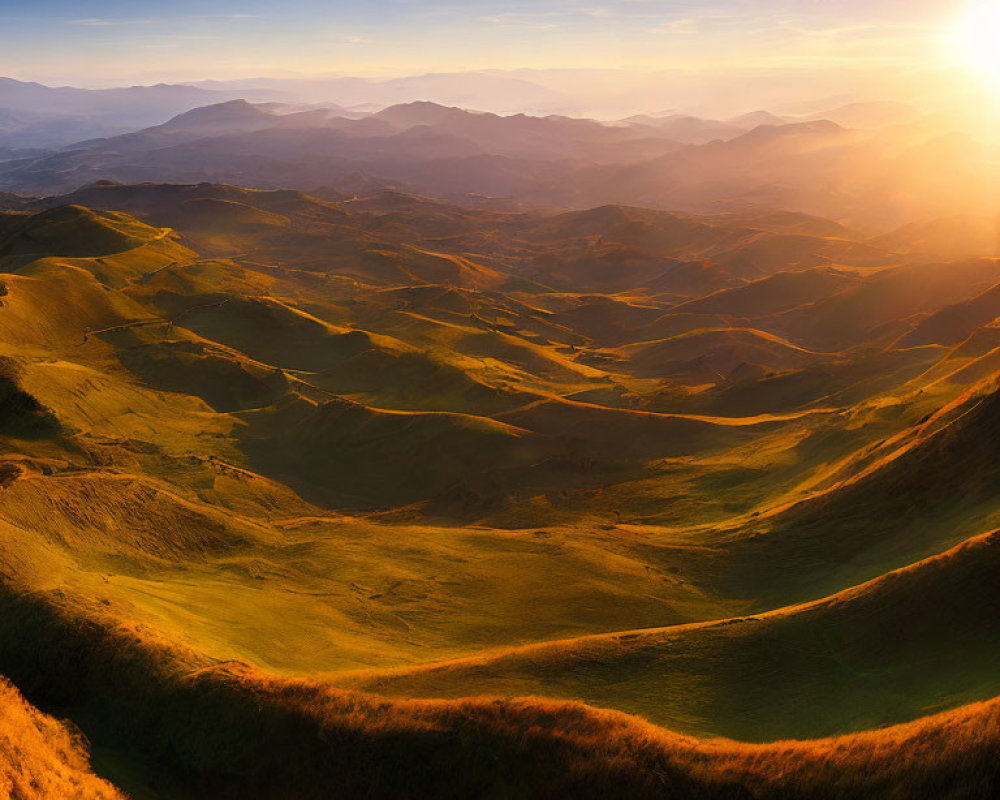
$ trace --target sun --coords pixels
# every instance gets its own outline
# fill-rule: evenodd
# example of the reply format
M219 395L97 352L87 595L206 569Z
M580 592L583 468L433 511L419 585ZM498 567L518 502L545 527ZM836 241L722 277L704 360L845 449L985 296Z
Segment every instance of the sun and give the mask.
M956 44L960 58L966 66L978 73L1000 91L1000 0L979 0L971 5L958 26Z

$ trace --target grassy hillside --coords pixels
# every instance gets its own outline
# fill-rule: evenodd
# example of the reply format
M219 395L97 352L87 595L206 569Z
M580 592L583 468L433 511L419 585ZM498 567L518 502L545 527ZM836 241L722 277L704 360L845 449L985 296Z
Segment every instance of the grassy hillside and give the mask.
M1000 599L991 577L997 569L1000 535L992 533L973 539L951 551L825 599L757 615L668 628L639 630L545 644L438 664L381 673L334 676L338 684L396 696L459 697L479 695L516 696L542 693L630 711L678 731L758 741L815 737L841 731L860 731L914 718L950 704L1000 694L1000 682L993 668L1000 646L993 622Z
M0 659L42 698L72 704L93 738L100 737L106 749L97 759L104 770L127 780L129 764L120 761L119 750L128 743L134 758L157 764L160 771L147 772L145 796L303 798L364 795L377 798L461 796L602 797L618 792L655 799L671 793L722 800L743 797L864 798L890 792L900 798L989 796L996 785L997 702L973 705L894 728L833 739L756 745L682 737L619 713L541 699L506 700L487 698L458 701L397 701L339 691L314 682L275 680L237 667L213 666L132 630L107 628L97 616L87 628L27 600L5 599L4 631L11 633L11 615L30 624L30 650L0 650ZM31 669L47 664L45 682Z
M793 215L692 217L614 206L556 216L479 210L397 194L330 202L293 192L103 183L1 217L0 270L0 669L36 706L79 724L92 742L97 772L140 798L405 796L574 796L807 797L926 796L965 768L954 797L992 785L996 773L969 731L995 727L994 705L957 707L998 696L995 580L1000 504L996 465L1000 339L989 312L1000 264L987 258L944 264L882 252L836 224Z
M13 686L3 680L0 684L0 791L6 797L28 800L58 800L69 797L85 800L121 800L124 796L109 784L92 773L83 740L77 732L28 705Z

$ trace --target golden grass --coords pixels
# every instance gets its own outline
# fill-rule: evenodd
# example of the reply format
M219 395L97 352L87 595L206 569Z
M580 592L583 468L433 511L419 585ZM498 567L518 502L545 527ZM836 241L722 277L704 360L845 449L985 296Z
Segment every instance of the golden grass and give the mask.
M0 799L13 800L124 800L123 795L108 783L91 773L85 741L75 730L52 718L44 715L26 703L14 687L0 678Z
M995 696L1000 688L993 665L999 645L993 613L1000 600L991 578L1000 564L1000 534L994 532L973 539L948 552L825 599L745 617L660 628L631 630L481 653L471 657L389 670L332 675L330 679L340 686L394 696L451 698L474 695L546 694L636 713L661 725L692 733L723 735L753 741L826 735L908 720L932 710Z
M94 741L99 766L118 779L112 753L125 751L196 798L595 797L762 798L973 797L996 788L997 706L994 702L867 735L756 746L681 736L632 717L571 702L573 697L670 722L682 730L759 739L841 732L903 719L994 694L993 579L981 542L872 585L794 609L766 610L831 594L998 525L992 423L963 398L971 356L953 354L929 386L910 373L949 353L826 354L872 335L877 345L913 323L906 320L988 278L996 269L968 267L956 287L895 276L826 280L838 292L757 320L664 313L681 297L638 290L601 298L578 293L632 274L628 254L583 240L576 251L525 240L485 256L461 242L483 243L476 231L424 238L398 219L386 228L305 198L209 187L172 187L161 196L221 193L248 205L204 201L161 220L223 251L250 250L233 261L200 259L163 228L78 209L47 215L44 249L12 241L0 310L0 351L11 371L9 397L55 422L31 440L20 429L0 435L0 666L36 705L71 715ZM317 678L336 669L382 669L454 658L443 700L386 699ZM510 264L559 278L564 294L524 281L499 291ZM935 458L975 453L973 481L953 486ZM949 671L937 671L918 651L926 640L948 645ZM978 508L966 509L948 496L925 511L924 496L971 488ZM365 687L406 694L429 668ZM591 222L614 224L647 212L604 209ZM664 365L698 377L697 386L663 382ZM731 286L730 276L691 275L695 285ZM755 622L698 622L761 610ZM658 280L665 266L657 254L643 279ZM744 294L781 300L770 284ZM713 246L724 227L694 233ZM883 363L896 383L874 379ZM501 663L489 651L515 647Z
M1000 778L995 752L1000 740L1000 698L884 730L820 740L751 745L681 736L621 713L539 698L506 699L483 697L451 701L392 700L332 688L320 682L274 678L238 665L214 665L140 628L110 625L94 614L87 625L32 598L5 595L3 605L0 662L43 699L77 707L91 737L105 747L127 746L182 782L195 797L313 799L325 798L554 797L595 798L810 799L891 797L900 800L991 798ZM8 634L22 632L24 648L11 648Z

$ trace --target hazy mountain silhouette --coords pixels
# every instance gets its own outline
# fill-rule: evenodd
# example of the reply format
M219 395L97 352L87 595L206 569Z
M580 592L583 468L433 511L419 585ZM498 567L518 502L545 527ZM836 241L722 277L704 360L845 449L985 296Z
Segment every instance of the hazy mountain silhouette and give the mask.
M65 146L83 140L118 134L160 123L184 111L229 99L244 98L257 101L280 98L277 94L259 90L239 92L211 91L191 86L162 84L151 86L90 90L67 87L49 87L35 82L23 82L0 77L0 146L30 148Z
M552 208L580 208L608 202L697 211L792 210L845 221L877 233L919 219L958 213L978 214L988 198L995 168L985 151L966 136L923 122L869 130L848 129L828 120L757 126L743 133L730 124L669 117L615 125L563 117L500 116L422 102L396 106L360 118L329 108L304 110L236 101L181 114L163 125L41 156L28 156L0 163L0 181L7 189L40 193L64 191L97 179L235 182L269 188L319 189L353 195L359 186L393 188L451 199L482 197ZM673 134L685 139L714 137L702 145L682 144Z

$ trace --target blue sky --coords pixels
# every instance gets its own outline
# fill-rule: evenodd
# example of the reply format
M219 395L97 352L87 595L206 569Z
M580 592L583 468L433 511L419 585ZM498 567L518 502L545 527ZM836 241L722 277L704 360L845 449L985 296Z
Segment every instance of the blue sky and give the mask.
M0 29L4 30L0 73L23 79L98 85L157 80L324 74L391 75L484 68L621 67L667 69L855 66L885 68L920 64L939 56L948 26L959 16L963 0L623 0L539 0L535 2L442 2L438 0L288 0L284 2L165 0L35 0L31 2L0 1Z

